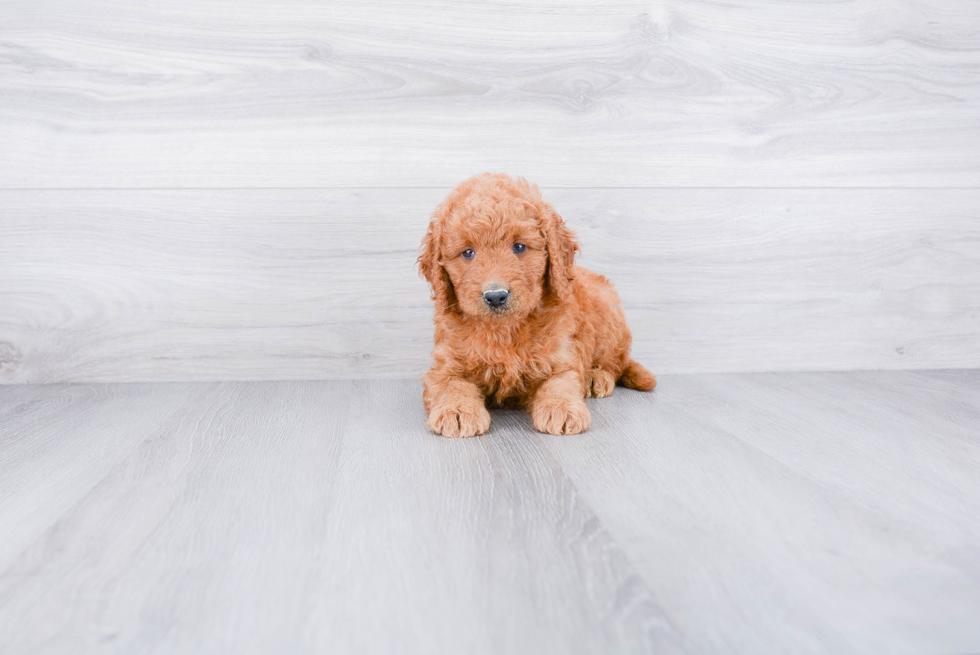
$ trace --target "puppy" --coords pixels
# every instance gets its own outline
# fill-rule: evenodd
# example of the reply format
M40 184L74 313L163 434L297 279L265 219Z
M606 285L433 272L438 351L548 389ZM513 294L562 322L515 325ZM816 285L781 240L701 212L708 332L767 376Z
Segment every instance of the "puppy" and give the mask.
M431 285L435 309L435 344L432 354L434 365L424 376L424 403L431 431L449 437L468 437L484 433L491 423L488 407L527 408L536 430L556 435L581 433L590 426L591 416L583 398L610 396L616 383L648 392L656 386L655 376L630 358L631 335L616 292L607 279L573 264L578 242L552 206L543 200L536 185L501 174L485 173L462 182L433 213L418 261L420 272Z

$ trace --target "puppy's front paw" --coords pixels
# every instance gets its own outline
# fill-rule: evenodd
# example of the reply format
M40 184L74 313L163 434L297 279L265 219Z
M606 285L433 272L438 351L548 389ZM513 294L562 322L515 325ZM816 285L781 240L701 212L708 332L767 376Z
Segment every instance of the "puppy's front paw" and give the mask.
M531 412L532 423L537 430L554 435L568 435L580 433L588 429L591 423L591 415L584 401L579 398L572 400L552 400L535 404Z
M483 404L475 401L471 402L463 402L457 405L435 406L428 417L428 426L434 433L449 437L470 437L482 434L489 428L491 420L489 413Z

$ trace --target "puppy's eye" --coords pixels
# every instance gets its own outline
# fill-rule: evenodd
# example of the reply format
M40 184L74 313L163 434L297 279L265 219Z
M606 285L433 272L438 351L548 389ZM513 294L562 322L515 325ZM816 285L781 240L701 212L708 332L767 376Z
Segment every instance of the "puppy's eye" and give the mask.
M461 253L461 256L466 259L472 259L475 255L475 251L471 249L467 249Z
M526 251L526 245L520 243L516 243L513 247L513 252L517 254L520 254Z

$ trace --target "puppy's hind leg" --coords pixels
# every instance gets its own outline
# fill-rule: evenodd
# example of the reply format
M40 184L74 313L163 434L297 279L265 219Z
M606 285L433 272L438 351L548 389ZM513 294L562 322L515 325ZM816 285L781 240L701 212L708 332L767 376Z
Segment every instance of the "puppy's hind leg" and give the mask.
M643 391L652 391L656 386L657 382L655 376L644 367L635 361L631 360L620 376L618 382L622 385L626 387Z
M610 371L597 367L593 367L588 374L588 378L586 382L586 397L604 398L611 395L616 384L616 378Z

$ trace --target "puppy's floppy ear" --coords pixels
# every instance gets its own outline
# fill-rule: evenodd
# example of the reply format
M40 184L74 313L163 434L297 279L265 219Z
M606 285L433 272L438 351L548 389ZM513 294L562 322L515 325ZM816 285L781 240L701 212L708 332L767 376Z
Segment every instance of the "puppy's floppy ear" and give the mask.
M437 313L445 312L456 305L457 301L450 277L440 262L443 223L450 208L444 204L437 207L431 218L427 232L421 244L421 253L417 260L420 273L430 283L432 290L432 298L436 305Z
M563 220L550 204L542 203L539 207L541 228L546 240L548 255L548 262L545 277L546 289L560 300L564 302L570 299L571 293L575 252L579 249L574 233L568 229Z

